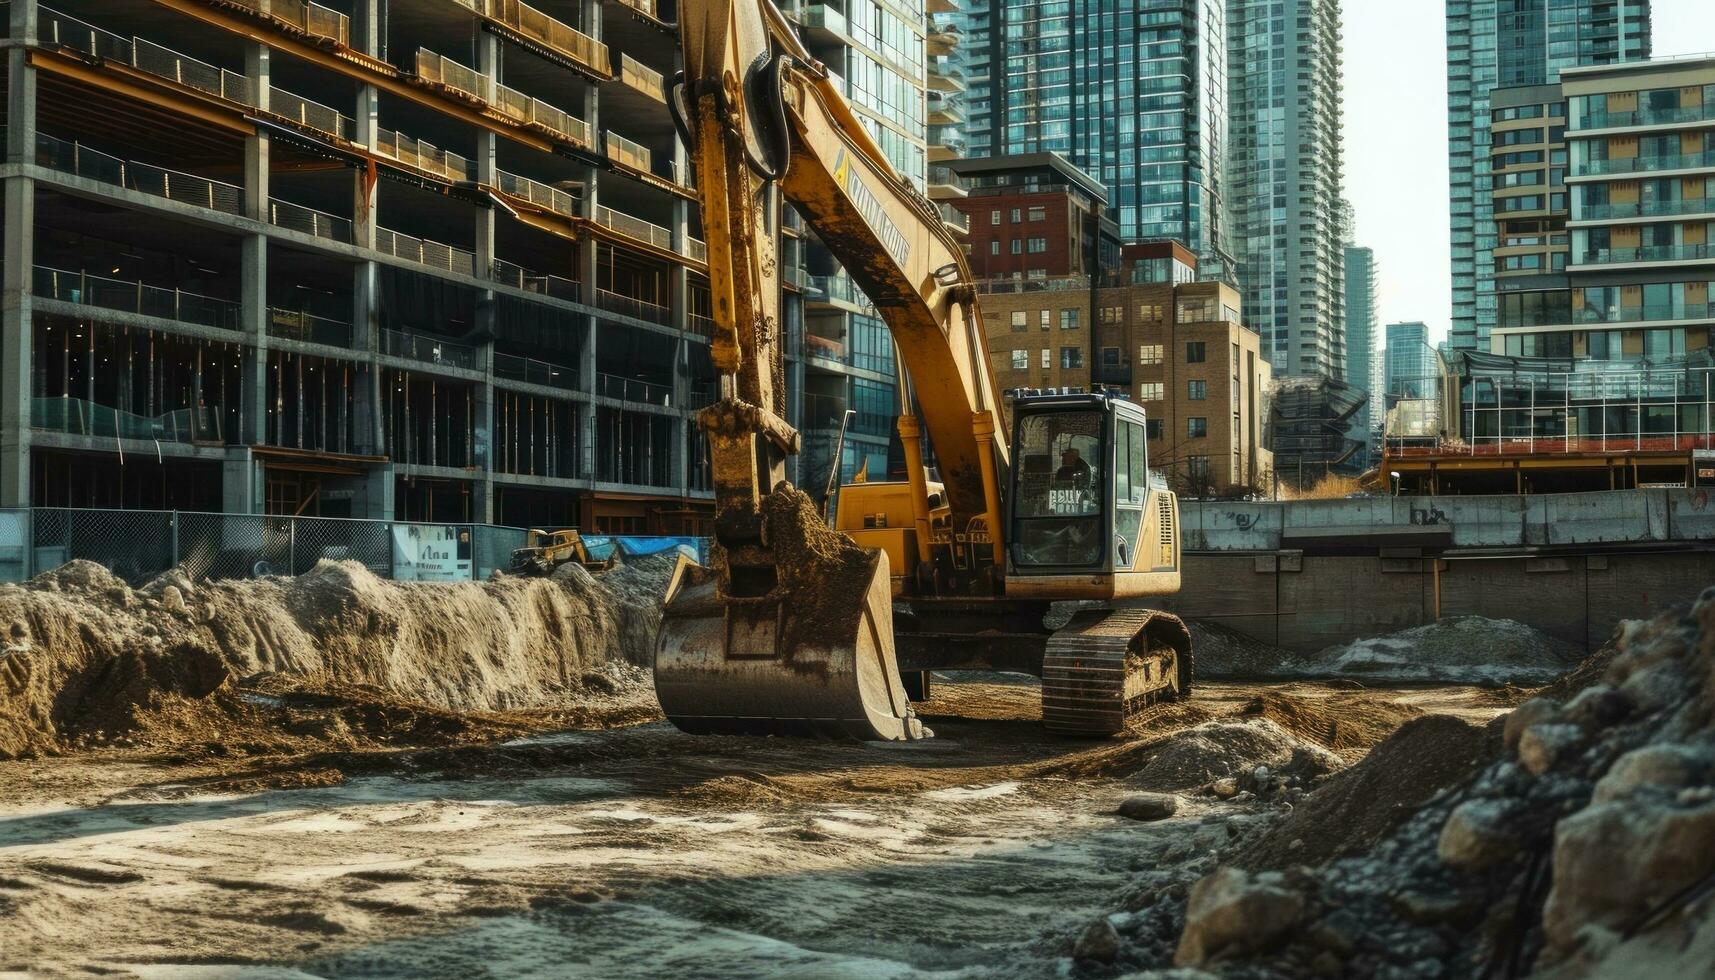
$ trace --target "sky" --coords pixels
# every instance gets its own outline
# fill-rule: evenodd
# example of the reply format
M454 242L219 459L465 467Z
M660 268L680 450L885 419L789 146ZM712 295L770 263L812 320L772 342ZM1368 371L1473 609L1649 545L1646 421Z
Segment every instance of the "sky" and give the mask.
M1356 244L1374 248L1379 269L1378 318L1381 324L1420 320L1428 324L1432 344L1446 337L1451 307L1449 233L1444 0L1346 0L1344 6L1345 184L1356 215ZM1715 51L1715 4L1708 0L1652 0L1653 53L1657 57Z

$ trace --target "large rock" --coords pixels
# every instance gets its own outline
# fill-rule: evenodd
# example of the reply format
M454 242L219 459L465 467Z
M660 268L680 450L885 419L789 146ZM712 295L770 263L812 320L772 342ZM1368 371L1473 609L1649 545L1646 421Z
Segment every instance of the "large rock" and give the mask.
M1112 963L1118 956L1120 938L1114 927L1105 918L1096 920L1084 929L1075 943L1072 955L1075 960L1092 961L1103 964Z
M1438 856L1443 863L1458 870L1470 872L1483 870L1509 858L1516 852L1520 837L1511 825L1511 809L1505 801L1489 799L1466 800L1453 810L1444 826L1438 842Z
M1149 821L1164 819L1173 816L1177 811L1181 800L1173 794L1144 793L1131 796L1122 801L1118 808L1118 815L1136 820Z
M1596 785L1593 798L1595 802L1601 803L1630 797L1639 787L1650 786L1674 789L1693 785L1710 760L1685 746L1674 744L1657 744L1642 747L1620 757Z
M1543 924L1550 946L1561 956L1575 948L1579 931L1590 925L1619 930L1640 914L1715 870L1715 804L1683 809L1626 802L1598 803L1560 822L1556 828L1553 857L1553 886L1545 906Z
M1509 751L1515 751L1525 731L1538 724L1549 724L1557 722L1560 717L1560 706L1550 698L1538 697L1524 702L1506 716L1503 731L1503 740L1505 748Z
M1518 743L1518 755L1520 764L1531 773L1539 776L1553 769L1583 746L1586 737L1585 730L1579 725L1567 723L1533 725L1525 730Z
M1176 966L1200 966L1225 952L1246 953L1262 950L1275 944L1300 922L1305 910L1305 896L1286 885L1284 876L1274 871L1253 876L1227 866L1199 880L1189 895L1184 929L1175 957Z

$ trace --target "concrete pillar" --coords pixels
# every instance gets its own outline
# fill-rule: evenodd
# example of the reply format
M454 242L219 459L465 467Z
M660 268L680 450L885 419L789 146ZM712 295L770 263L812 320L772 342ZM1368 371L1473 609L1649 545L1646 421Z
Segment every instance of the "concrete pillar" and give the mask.
M249 514L262 513L265 508L265 482L260 463L256 461L248 447L232 447L227 458L223 463L222 510L227 513Z
M382 24L381 8L385 0L357 0L354 6L352 19L350 44L357 50L374 57L385 59L385 46L381 31Z
M13 177L4 181L4 248L0 250L0 507L21 507L30 505L31 378L33 327L33 269L34 181L27 177ZM36 74L26 62L26 50L20 47L6 52L8 76L6 138L6 161L23 164L34 160L36 136ZM33 0L12 3L9 31L12 38L33 38L36 33L36 6Z
M376 466L368 473L365 497L365 512L359 516L376 520L394 520L396 515L395 491L397 487L392 465Z
M240 328L244 335L245 351L243 370L241 440L248 444L263 443L266 431L267 329L268 315L267 278L267 238L261 234L244 237L241 243L241 275L242 291ZM267 222L269 211L269 138L259 134L245 140L245 168L243 185L246 215ZM265 45L253 44L246 49L246 69L257 99L266 108L270 83L270 51Z
M501 81L501 49L499 37L491 31L485 30L479 22L475 27L474 45L477 71L482 75L483 98L492 105L497 102L497 94L496 85Z
M474 209L475 230L474 235L475 271L477 278L488 279L494 277L496 226L498 216L493 206L483 206ZM476 135L475 178L478 183L490 187L495 187L499 184L497 161L497 135L485 131Z
M368 169L353 170L353 207L353 243L361 247L371 247L374 243L381 183L377 180L372 183ZM375 147L379 128L379 104L378 91L373 85L361 85L358 91L354 115L355 132L354 141L365 146Z

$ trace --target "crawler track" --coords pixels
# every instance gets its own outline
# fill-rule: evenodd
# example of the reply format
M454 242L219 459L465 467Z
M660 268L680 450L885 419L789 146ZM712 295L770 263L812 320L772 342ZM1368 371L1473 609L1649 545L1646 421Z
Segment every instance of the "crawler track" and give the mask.
M1181 697L1189 692L1191 667L1189 636L1179 618L1148 608L1082 611L1049 639L1043 663L1042 702L1044 726L1054 732L1078 735L1111 735L1124 730L1130 719L1155 703Z

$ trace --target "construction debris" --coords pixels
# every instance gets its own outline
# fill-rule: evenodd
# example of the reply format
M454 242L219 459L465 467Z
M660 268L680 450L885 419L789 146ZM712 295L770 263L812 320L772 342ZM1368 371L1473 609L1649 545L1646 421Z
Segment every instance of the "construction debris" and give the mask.
M1322 976L1465 977L1548 971L1564 977L1706 975L1715 954L1715 596L1712 588L1689 610L1624 624L1612 645L1579 671L1582 687L1559 686L1484 729L1436 716L1409 723L1353 768L1334 776L1261 833L1241 835L1186 888L1190 867L1145 875L1143 901L1121 929L1120 965L1159 967L1171 961L1233 977Z
M380 580L359 563L324 561L304 576L195 583L174 570L135 590L97 564L78 560L21 585L0 585L0 623L9 637L0 665L0 759L59 752L75 741L128 739L146 728L146 717L171 703L181 719L187 703L220 704L229 723L240 687L283 676L324 691L335 685L347 697L359 690L445 712L483 712L564 707L629 686L638 701L648 700L647 681L625 665L647 663L671 559L643 559L600 580L569 575L551 581L504 577L485 583L409 583Z

